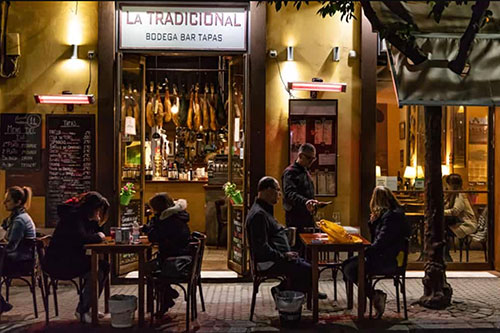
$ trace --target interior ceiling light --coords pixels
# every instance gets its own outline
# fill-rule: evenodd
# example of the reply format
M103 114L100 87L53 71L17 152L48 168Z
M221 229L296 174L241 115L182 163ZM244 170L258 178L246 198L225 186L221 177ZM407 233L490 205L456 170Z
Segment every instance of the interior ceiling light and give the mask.
M334 92L346 92L347 84L345 83L341 83L319 82L288 82L288 88L291 90L319 91Z

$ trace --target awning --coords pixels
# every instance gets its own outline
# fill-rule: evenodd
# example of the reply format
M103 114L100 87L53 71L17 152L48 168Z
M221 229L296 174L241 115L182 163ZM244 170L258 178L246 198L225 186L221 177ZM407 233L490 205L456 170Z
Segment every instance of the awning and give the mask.
M464 77L458 75L447 68L448 61L455 59L458 52L460 39L468 24L471 14L472 1L465 5L460 6L453 4L446 8L439 24L428 16L431 7L425 2L413 2L402 3L418 26L420 32L414 35L416 39L416 43L424 53L429 55L429 60L419 65L412 65L402 53L394 47L388 46L388 53L390 66L397 98L400 105L478 105L487 106L500 104L500 3L491 2L490 9L493 13L493 21L485 26L475 38L468 60L471 66L468 75ZM388 24L403 21L380 2L372 2L373 7L383 24Z

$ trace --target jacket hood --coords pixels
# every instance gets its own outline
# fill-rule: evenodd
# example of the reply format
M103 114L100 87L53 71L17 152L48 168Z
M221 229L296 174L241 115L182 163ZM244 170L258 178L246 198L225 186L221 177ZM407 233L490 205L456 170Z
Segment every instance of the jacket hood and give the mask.
M163 220L175 214L185 211L187 207L187 201L183 199L178 199L180 200L175 201L173 206L166 209L160 214L160 219Z

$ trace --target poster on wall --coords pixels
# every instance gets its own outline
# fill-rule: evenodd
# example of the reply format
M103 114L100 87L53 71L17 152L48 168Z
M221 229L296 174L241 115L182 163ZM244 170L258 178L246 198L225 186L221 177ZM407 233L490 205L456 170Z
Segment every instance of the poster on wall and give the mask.
M174 6L143 6L121 5L119 16L119 49L154 49L220 51L247 51L247 6L232 7Z
M486 117L475 117L469 120L469 144L487 144L488 136L488 126Z

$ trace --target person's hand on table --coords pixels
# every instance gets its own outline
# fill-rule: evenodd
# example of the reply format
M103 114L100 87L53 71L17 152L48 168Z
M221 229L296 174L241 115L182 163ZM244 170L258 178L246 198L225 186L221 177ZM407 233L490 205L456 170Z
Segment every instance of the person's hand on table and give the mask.
M96 233L100 236L102 242L103 241L104 241L106 237L104 233L100 232Z
M319 202L318 201L314 199L311 199L306 202L306 207L309 212L313 213L315 211L316 207L316 206Z
M295 260L299 258L299 256L298 252L292 251L288 251L290 252L286 252L285 255L286 259L289 261Z

